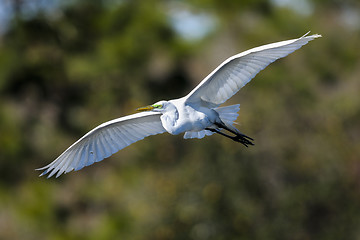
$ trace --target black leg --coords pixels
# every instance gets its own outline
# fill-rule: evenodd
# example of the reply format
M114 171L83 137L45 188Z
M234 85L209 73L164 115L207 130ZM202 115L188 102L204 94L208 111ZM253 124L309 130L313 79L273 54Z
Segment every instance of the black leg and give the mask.
M254 139L240 132L232 130L233 129L228 128L225 124L221 123L215 123L216 126L220 128L222 128L238 136L239 135L243 136L242 137L247 139L250 140L254 141Z
M239 133L234 133L234 131L231 131L230 132L235 134L235 136L232 136L222 132L216 129L210 128L206 128L206 130L208 130L212 132L217 133L228 138L232 139L232 140L240 143L247 147L249 146L247 145L255 145L249 140L253 140L253 139L243 134ZM227 130L229 131L230 130L226 129Z

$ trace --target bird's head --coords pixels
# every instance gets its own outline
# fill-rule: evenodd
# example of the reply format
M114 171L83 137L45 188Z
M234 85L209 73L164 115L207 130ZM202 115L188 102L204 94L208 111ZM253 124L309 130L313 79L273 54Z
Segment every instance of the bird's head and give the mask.
M161 112L166 112L167 108L172 105L170 102L166 101L160 101L151 105L143 107L141 107L135 110L142 112L146 111Z

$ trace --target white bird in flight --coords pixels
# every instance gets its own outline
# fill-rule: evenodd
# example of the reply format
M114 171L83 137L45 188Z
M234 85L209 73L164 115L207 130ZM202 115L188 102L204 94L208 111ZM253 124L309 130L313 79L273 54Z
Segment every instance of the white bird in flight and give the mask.
M56 174L56 177L74 170L76 171L108 157L131 144L149 136L166 132L175 135L185 132L184 138L202 138L217 133L229 138L246 146L253 145L253 139L243 134L232 125L238 116L237 112L241 109L239 104L230 106L218 107L235 94L259 72L277 59L284 57L306 44L310 41L321 36L316 34L307 37L308 33L299 38L265 45L248 50L228 58L207 76L200 84L184 97L167 101L160 101L152 105L136 109L141 112L106 122L93 129L73 144L51 163L44 167L36 170L45 170L40 176L48 174L48 178Z

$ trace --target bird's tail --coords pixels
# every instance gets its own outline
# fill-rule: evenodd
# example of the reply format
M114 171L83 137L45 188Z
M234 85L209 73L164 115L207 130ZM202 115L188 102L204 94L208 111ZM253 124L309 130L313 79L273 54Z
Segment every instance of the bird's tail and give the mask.
M235 104L237 105L232 105L223 107L219 107L214 109L219 115L220 118L225 125L232 130L236 132L240 132L233 126L235 120L236 120L239 115L238 112L240 109L240 104Z
M219 107L214 109L219 115L219 116L222 121L222 123L226 125L226 127L234 131L235 132L240 133L233 125L238 116L238 113L237 113L240 109L240 104L236 104L236 105L227 106L223 107ZM214 132L207 130L203 130L199 131L191 131L185 132L184 137L186 139L198 138L200 139L204 137L205 136L209 136L213 134L214 134Z
M238 113L237 113L240 109L240 105L239 104L235 105L213 109L219 113L219 116L222 122L214 124L219 127L217 128L219 129L212 129L210 128L206 130L222 135L242 144L247 147L250 145L254 145L253 141L254 139L245 135L245 134L241 133L237 128L233 126L234 122L237 118L238 117ZM232 135L225 132L227 131L235 135Z

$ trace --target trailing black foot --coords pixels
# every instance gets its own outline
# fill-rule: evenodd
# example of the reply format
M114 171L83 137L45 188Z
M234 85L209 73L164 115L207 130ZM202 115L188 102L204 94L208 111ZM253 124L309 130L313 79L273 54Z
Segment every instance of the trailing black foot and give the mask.
M208 130L212 132L217 133L228 138L232 139L232 140L240 143L247 147L249 146L247 145L253 145L255 144L251 141L254 141L254 139L245 135L241 133L232 131L227 128L225 129L236 135L232 136L225 133L220 131L221 130L210 128L206 128L206 130Z
M252 138L240 133L240 134L234 136L230 136L231 139L237 142L241 143L245 146L248 147L248 145L253 145L255 144L251 141L255 141Z

